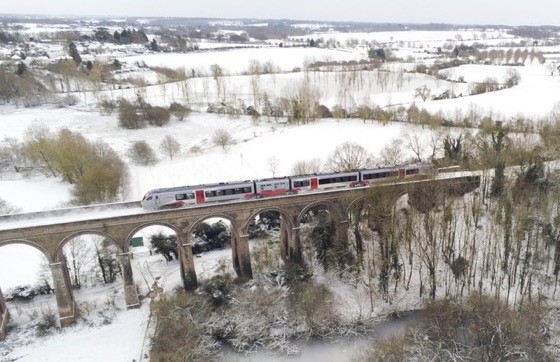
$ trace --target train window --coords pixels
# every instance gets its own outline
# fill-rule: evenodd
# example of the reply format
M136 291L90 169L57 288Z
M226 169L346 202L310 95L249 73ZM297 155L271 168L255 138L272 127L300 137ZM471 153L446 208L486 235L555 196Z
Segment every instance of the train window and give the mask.
M419 169L417 168L413 169L407 169L406 171L406 175L410 175L417 174L419 173Z
M322 178L324 179L319 179L319 185L328 184L330 184L332 181L332 179L328 178Z
M187 194L176 194L175 197L176 200L186 200L187 198Z
M248 193L252 192L251 187L246 187L243 189L243 193Z
M216 195L216 191L205 191L205 196L208 197L215 197Z
M234 193L234 189L225 189L227 190L223 190L223 195L233 195Z
M378 172L367 174L363 174L363 178L364 180L377 179L387 178L390 177L397 176L397 172L395 171L389 171L385 172Z
M301 181L294 181L294 187L305 187L310 185L310 184L309 180L303 180Z
M152 200L152 196L150 196L145 200L149 201Z

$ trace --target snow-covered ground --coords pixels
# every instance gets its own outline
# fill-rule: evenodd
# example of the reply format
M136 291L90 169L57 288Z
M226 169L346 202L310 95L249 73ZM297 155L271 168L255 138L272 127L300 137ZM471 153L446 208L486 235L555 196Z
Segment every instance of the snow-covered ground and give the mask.
M238 118L195 112L182 122L174 120L164 128L151 127L133 131L119 128L116 115L102 115L93 107L102 98L135 97L138 89L76 94L82 102L72 108L43 107L19 109L9 106L0 106L0 139L11 137L21 140L29 126L46 126L53 132L65 127L80 133L90 140L104 140L126 160L130 169L130 188L125 200L139 200L147 190L159 187L259 178L291 174L291 169L295 162L317 158L324 162L337 145L349 140L360 144L376 157L384 146L417 128L401 123L382 124L370 121L325 119L304 126L292 126L267 121L264 117L257 123L245 115ZM520 84L510 89L478 95L446 100L421 102L413 97L415 88L428 84L434 95L453 87L456 93L466 92L468 85L435 79L422 75L406 75L403 87L398 89L392 81L386 89L377 88L372 71L362 87L344 96L341 75L333 73L320 73L307 75L302 72L261 76L262 89L278 96L301 85L306 76L310 76L310 82L320 90L321 102L330 106L338 104L357 105L368 102L383 106L398 104L409 105L413 102L429 111L450 114L476 107L483 113L503 114L506 119L521 114L537 119L552 110L560 90L560 77L550 75L543 65L530 64L514 68L522 75ZM79 325L15 350L0 358L54 361L100 360L109 361L141 360L149 311L146 300L141 309L117 313L116 318L110 325L93 328ZM210 64L220 64L227 74L241 74L247 71L250 61L271 62L283 71L290 71L314 61L357 60L366 58L365 50L302 48L253 48L183 54L159 54L124 56L118 58L130 65L142 61L151 66L183 67L188 71L193 69L208 74ZM57 178L10 172L0 173L0 198L26 212L51 209L70 201L72 188ZM333 37L342 43L351 38L396 44L405 41L406 52L417 55L420 49L458 42L460 38L472 42L485 40L487 44L499 45L510 38L498 32L465 32L398 32L367 34L350 34L328 33L318 34L326 39ZM35 283L43 255L28 246L12 245L0 248L0 287L4 290L18 285ZM171 135L181 142L182 153L171 161L159 153L160 160L154 167L138 166L129 162L126 153L133 141L145 140L156 150L165 135ZM180 285L178 266L175 262L167 263L160 257L144 257L134 263L136 281L145 287L141 276L150 274L162 276L161 283L166 291ZM489 76L502 80L510 66L465 65L444 71L452 81L462 77L467 82L479 82ZM167 105L172 101L185 101L177 83L163 86L156 85L141 89L149 103ZM203 107L209 102L218 99L212 78L195 78L190 81L191 96ZM227 76L228 98L241 98L251 105L250 76ZM195 259L198 276L204 278L213 274L217 263L222 259L231 259L231 250L223 250ZM211 137L216 129L224 129L232 133L235 143L224 150L212 144ZM200 146L201 152L194 154L188 151L192 146ZM271 170L270 159L278 159L277 169ZM58 27L51 27L36 31L57 31ZM16 343L9 334L5 344ZM409 308L404 299L399 306Z

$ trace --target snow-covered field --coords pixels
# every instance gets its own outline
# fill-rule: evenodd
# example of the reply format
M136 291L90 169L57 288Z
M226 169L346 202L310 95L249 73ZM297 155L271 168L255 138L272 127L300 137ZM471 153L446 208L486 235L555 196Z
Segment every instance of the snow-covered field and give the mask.
M381 124L369 121L327 119L296 127L263 118L257 123L247 116L237 118L194 112L184 121L173 120L163 128L150 127L133 131L119 128L116 115L103 115L94 109L97 101L103 98L134 97L137 89L75 94L82 100L78 105L67 108L44 106L36 108L15 108L11 106L0 106L0 141L8 136L21 140L29 127L39 125L47 127L54 132L65 127L81 133L90 140L104 140L129 163L130 186L126 200L139 200L148 189L211 182L253 179L291 174L292 167L296 161L319 159L324 162L335 147L346 141L356 142L377 157L384 146L412 131L414 126L402 123ZM328 73L311 74L310 82L319 89L322 103L332 107L337 104L357 105L367 101L382 106L401 104L407 106L415 102L421 108L450 115L460 110L464 112L475 107L483 114L501 114L506 120L521 114L538 121L552 110L560 93L560 76L550 76L544 65L528 64L523 67L515 67L521 77L520 84L510 89L478 95L445 100L423 102L414 98L414 89L426 84L437 94L452 87L457 93L466 92L468 85L435 79L424 75L411 75L400 89L393 82L384 89L379 88L373 75L350 95L342 94L340 75ZM146 301L140 309L118 313L112 324L94 328L79 325L25 346L20 346L5 356L0 353L0 359L60 361L95 360L112 361L141 360L149 309ZM254 48L221 51L217 49L185 54L157 54L122 56L120 60L128 64L143 62L151 66L192 69L208 74L210 64L220 64L227 74L239 75L247 71L250 61L271 62L281 70L290 72L314 61L343 61L364 59L366 55L364 50L304 48ZM56 178L11 172L0 173L0 198L26 212L53 209L71 200L71 186ZM483 40L482 32L397 32L369 34L352 33L348 34L328 33L316 34L326 39L333 37L342 43L352 38L396 44L401 41L416 49L438 46L446 42L457 42L460 38L470 42ZM43 255L29 247L12 245L0 248L0 287L4 290L18 285L35 283ZM171 161L159 152L160 161L154 166L137 166L127 160L126 152L134 141L145 140L156 150L166 135L174 136L181 143L182 153ZM470 64L444 70L450 80L462 78L467 82L479 82L490 76L502 81L509 67ZM142 267L148 265L163 277L165 290L171 290L179 284L178 264L167 264L160 258L146 258L146 264L136 263L136 281L141 284ZM308 74L294 73L261 76L262 89L279 96L291 87L296 88ZM156 85L141 89L150 103L166 105L173 101L185 100L176 83L162 86ZM194 78L190 83L191 96L204 109L207 103L218 99L212 78ZM241 98L251 105L250 76L226 76L231 98ZM216 263L222 258L230 258L230 251L226 250L195 259L195 263L200 277L213 275ZM231 133L236 143L224 150L212 144L212 133L219 128ZM484 36L486 42L497 45L511 38L497 31ZM201 152L194 154L188 151L192 146L200 146ZM270 164L271 159L278 160L276 169L272 170ZM20 343L9 336L5 344ZM58 27L53 28L38 31L57 31Z

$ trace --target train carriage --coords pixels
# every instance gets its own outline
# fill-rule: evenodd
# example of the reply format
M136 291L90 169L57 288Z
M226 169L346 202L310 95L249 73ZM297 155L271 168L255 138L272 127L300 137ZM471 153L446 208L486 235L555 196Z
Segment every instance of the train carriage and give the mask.
M278 196L292 193L292 190L290 186L290 180L287 176L282 178L275 178L263 179L254 181L255 192L254 196L259 197L265 197Z
M359 171L352 171L350 172L341 172L325 174L317 174L311 175L290 177L292 190L297 191L309 191L319 189L327 189L350 186L359 181Z
M144 197L141 202L144 209L162 209L183 207L189 204L225 201L242 198L247 194L254 194L254 183L250 181L219 183L214 184L178 187L150 190Z

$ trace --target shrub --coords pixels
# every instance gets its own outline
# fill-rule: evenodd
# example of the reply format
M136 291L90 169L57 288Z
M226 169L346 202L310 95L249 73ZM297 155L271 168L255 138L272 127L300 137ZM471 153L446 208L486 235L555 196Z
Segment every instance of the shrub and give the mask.
M157 322L151 345L151 360L156 361L205 361L214 359L218 351L218 343L213 340L211 331L208 326L208 322L212 314L212 306L204 296L188 293L181 291L171 296L165 295L153 304L153 311L157 318Z
M206 223L201 223L194 231L195 239L194 237L193 253L197 254L201 252L222 248L230 243L231 237L229 230L223 222L219 221L211 225Z
M188 116L191 111L190 108L186 107L180 103L174 102L170 104L169 108L169 112L175 116L179 121L183 121L186 116Z
M0 215L5 214L9 214L16 213L21 211L21 209L10 204L4 200L5 199L0 198Z
M40 321L36 324L36 335L40 337L45 336L51 334L53 329L57 328L57 322L56 317L53 313L49 312L44 314Z
M157 163L157 159L154 151L146 141L135 141L128 151L128 155L136 164L144 166L148 166L153 165Z
M545 351L547 334L543 326L544 309L535 304L527 301L517 309L512 308L506 303L494 297L477 294L473 294L464 302L448 299L430 302L424 310L424 318L417 329L403 337L375 342L375 348L362 357L367 360L377 360L396 361L413 359L418 360L474 360L479 361L542 360L554 360Z
M208 297L214 307L219 307L227 304L231 298L231 291L228 284L228 280L222 276L215 276L202 286L201 289L202 293Z
M114 101L107 99L102 99L98 104L104 114L110 115L117 109L117 105Z
M119 125L124 128L131 129L138 129L143 128L147 125L144 119L139 113L135 105L126 100L121 99L119 103Z
M170 117L170 112L165 108L157 106L153 107L149 106L146 110L146 118L149 124L161 127L169 123Z
M214 133L212 137L212 141L216 146L220 146L225 151L227 147L228 146L233 142L233 138L229 132L223 129L219 129L214 132Z
M304 282L296 284L290 288L290 293L288 297L288 311L294 320L302 321L307 329L305 333L307 338L328 336L333 330L333 325L337 319L334 306L334 298L328 287L310 282Z
M178 258L177 241L176 235L165 235L161 232L151 236L150 241L152 246L155 250L156 253L162 254L167 261L173 260L173 255L177 261Z

